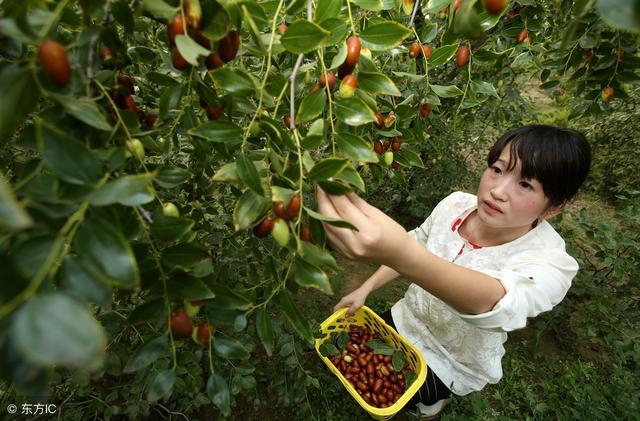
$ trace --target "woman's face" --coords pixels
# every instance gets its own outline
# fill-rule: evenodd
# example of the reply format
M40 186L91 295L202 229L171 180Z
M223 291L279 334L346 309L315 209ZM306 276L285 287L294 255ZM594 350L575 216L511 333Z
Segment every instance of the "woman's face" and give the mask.
M502 151L498 160L485 170L481 178L477 194L478 200L478 209L477 213L483 223L493 228L506 229L529 229L534 221L541 217L549 217L556 213L551 210L550 201L545 195L541 183L536 179L526 179L521 176L521 164L519 160L511 171L506 170L511 158L509 144Z

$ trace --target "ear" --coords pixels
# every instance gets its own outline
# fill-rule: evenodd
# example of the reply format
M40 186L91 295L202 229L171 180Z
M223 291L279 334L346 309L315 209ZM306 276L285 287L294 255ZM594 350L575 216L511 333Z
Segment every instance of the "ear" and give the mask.
M544 220L548 220L557 215L566 207L566 203L562 203L562 204L556 206L552 206L546 210L542 217Z

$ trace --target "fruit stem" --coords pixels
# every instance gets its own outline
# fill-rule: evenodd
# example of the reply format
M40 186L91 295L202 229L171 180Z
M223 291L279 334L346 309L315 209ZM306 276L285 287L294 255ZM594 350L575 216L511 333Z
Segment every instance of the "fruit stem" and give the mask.
M332 93L330 88L329 83L325 83L325 88L327 92L327 96L329 104L329 120L331 127L332 156L336 156L335 137L336 132L333 118L333 112L332 110L333 106ZM322 67L322 71L326 82L328 79L327 71L323 56L322 50L318 50L318 57L320 61Z
M351 22L352 31L353 35L356 35L356 30L352 15L351 9L350 6L350 0L348 0L346 1L348 13L350 24Z
M455 118L458 115L466 97L466 95L471 79L471 74L472 56L470 53L467 65L467 82L466 82L462 97L459 105L454 116Z
M271 59L273 46L275 38L277 24L279 15L284 3L284 0L280 0L276 10L274 16L271 28L271 35L268 47L267 54L265 59L267 63L265 72L260 89L260 94L255 112L245 130L243 138L243 147L249 135L250 130L258 115L261 111L267 79L271 68Z
M421 55L425 63L425 64L426 86L429 87L429 75L428 60L422 51ZM418 33L416 32L415 27L411 28L416 38L417 42L421 45L421 50L422 48L422 42L419 37ZM419 0L415 3L419 5Z
M171 306L168 295L166 280L167 280L167 276L163 269L159 260L160 252L156 247L154 242L150 239L149 244L152 250L153 257L161 278L163 285L163 296L166 309L167 319L167 327L172 353L172 357L173 363L172 370L175 370L177 366L177 355L175 343L171 329ZM147 233L150 234L150 228L138 209L134 208L139 221Z
M409 22L408 27L413 29L414 24L414 20L418 9L420 5L420 0L416 0L414 6L411 17ZM416 37L417 39L417 35L416 33ZM414 32L415 34L415 29Z
M262 307L266 307L266 306L280 290L284 288L286 282L292 269L294 261L294 255L290 254L288 257L289 260L287 269L284 277L264 301L258 304L252 305L245 313L245 317L248 317L253 311Z

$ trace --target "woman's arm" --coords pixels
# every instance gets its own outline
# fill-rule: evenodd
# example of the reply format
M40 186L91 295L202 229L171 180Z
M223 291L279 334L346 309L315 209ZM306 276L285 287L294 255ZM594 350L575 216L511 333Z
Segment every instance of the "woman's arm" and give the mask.
M449 262L431 253L409 235L403 227L376 208L370 205L353 193L342 196L330 196L318 188L318 207L320 212L328 216L347 220L359 229L356 231L324 224L327 236L333 245L349 258L357 260L374 261L393 269L460 312L471 314L479 314L489 311L505 294L505 289L498 280L483 273L462 267Z

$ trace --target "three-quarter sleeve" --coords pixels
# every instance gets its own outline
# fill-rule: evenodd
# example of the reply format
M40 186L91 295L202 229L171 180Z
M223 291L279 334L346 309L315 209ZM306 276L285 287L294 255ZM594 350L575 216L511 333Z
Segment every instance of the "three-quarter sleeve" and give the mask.
M507 262L502 270L479 270L500 281L505 289L506 293L489 312L474 315L457 312L460 317L467 322L479 328L495 331L508 332L525 327L528 317L534 317L543 312L548 311L564 298L578 269L578 263L562 248L531 251L514 256Z

